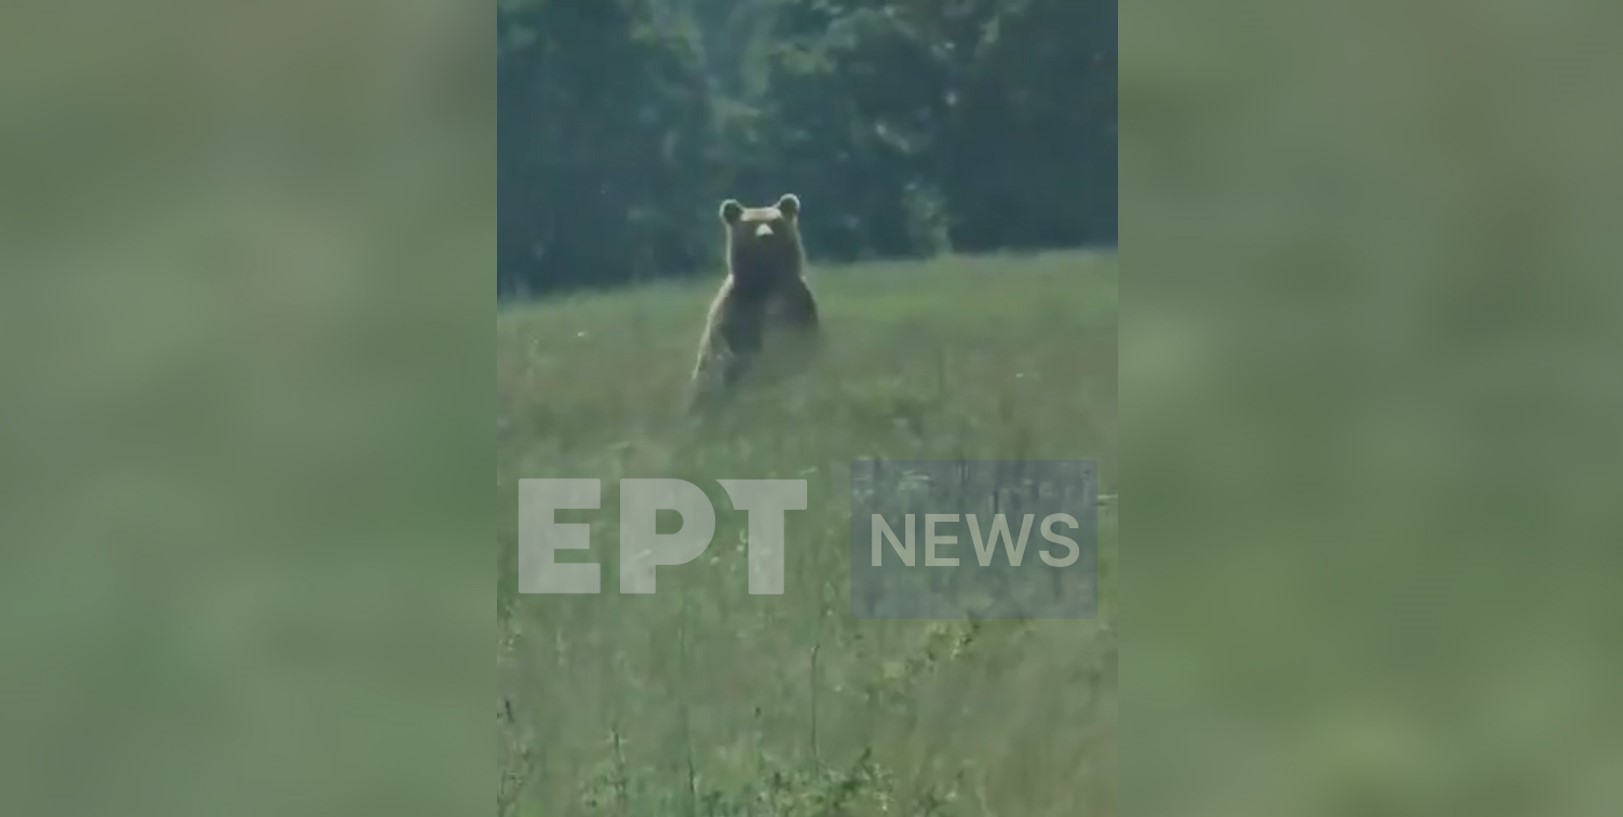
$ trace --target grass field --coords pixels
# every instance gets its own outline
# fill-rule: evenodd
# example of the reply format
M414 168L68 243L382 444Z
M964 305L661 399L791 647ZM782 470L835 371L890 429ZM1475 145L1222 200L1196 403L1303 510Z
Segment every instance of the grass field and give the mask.
M498 813L522 815L986 815L990 817L1082 817L1115 814L1117 528L1114 502L1105 502L1100 513L1100 616L1083 622L883 622L852 619L848 612L849 462L855 458L1094 458L1100 462L1101 494L1116 494L1116 257L1071 252L819 268L812 273L829 340L813 372L745 395L720 424L696 427L679 409L714 279L586 295L504 310L497 317ZM615 479L652 476L688 477L717 499L716 542L698 563L660 571L657 595L632 598L614 594ZM519 478L568 476L605 479L602 512L559 515L592 523L593 559L603 564L604 596L516 596L516 483ZM799 477L810 481L809 510L789 515L785 596L751 597L746 589L743 523L713 479Z

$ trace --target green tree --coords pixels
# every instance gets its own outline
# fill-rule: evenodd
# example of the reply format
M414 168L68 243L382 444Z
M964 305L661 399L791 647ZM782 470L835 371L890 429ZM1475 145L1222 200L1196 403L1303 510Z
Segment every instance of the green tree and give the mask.
M1111 0L504 0L498 7L500 258L498 292L540 292L704 271L716 261L715 203L726 195L763 203L792 190L807 201L806 240L813 255L833 259L1076 245L1115 242L1116 138L1115 3Z
M499 289L538 291L617 282L695 270L707 256L708 233L699 231L697 201L714 193L713 104L693 41L655 23L654 6L644 0L530 0L506 4L498 10L498 94L501 106L498 136Z

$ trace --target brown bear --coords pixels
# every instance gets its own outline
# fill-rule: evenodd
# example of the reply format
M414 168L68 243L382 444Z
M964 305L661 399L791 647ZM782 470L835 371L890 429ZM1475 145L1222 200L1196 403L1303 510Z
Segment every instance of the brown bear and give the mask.
M732 198L722 202L719 212L726 238L727 275L710 308L690 386L689 407L700 409L732 394L743 376L754 368L768 340L783 339L782 356L772 362L781 364L780 372L804 366L820 339L820 328L817 304L804 278L805 258L798 227L800 201L794 194L784 194L774 206L747 208Z

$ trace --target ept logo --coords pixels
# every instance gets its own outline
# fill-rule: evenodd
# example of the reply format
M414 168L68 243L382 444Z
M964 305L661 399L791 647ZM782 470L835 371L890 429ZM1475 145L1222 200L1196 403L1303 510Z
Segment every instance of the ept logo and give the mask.
M695 484L681 479L620 479L620 565L618 586L622 594L654 594L657 567L687 564L706 552L715 532L715 512L710 500ZM600 510L603 481L596 479L524 479L519 481L518 591L522 594L598 594L602 592L601 565L594 563L557 563L558 551L590 549L590 524L556 522L558 510ZM718 480L735 508L748 514L748 588L751 595L783 595L785 511L807 509L806 480ZM678 532L657 534L656 517L660 509L679 512L683 522Z

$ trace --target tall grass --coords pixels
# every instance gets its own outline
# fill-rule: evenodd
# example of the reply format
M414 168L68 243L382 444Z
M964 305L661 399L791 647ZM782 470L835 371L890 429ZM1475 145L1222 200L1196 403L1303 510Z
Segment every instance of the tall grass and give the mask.
M848 613L849 462L855 458L1096 458L1104 495L1116 493L1116 258L1070 252L861 265L813 272L829 338L813 372L748 392L715 422L699 424L681 413L681 399L713 282L654 285L503 310L497 317L498 810L520 815L977 815L1074 817L1115 813L1116 516L1108 501L1100 514L1100 615L1084 622L935 621L887 622L852 619ZM617 478L679 476L700 484L718 504L716 538L700 561L659 573L657 595L623 598L614 591ZM516 480L548 476L604 479L603 509L563 515L592 525L593 560L603 564L604 596L516 596ZM789 515L785 596L753 597L747 593L742 525L715 478L807 478L810 509Z

